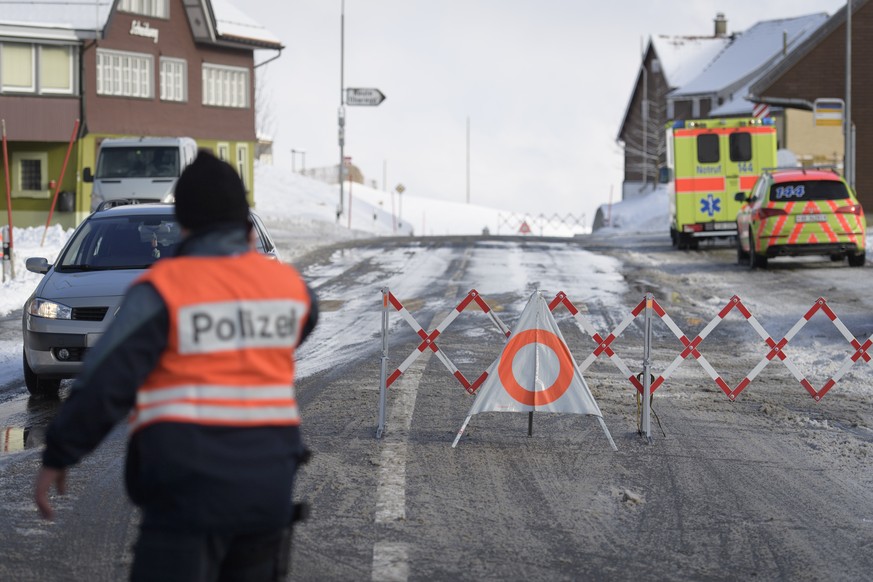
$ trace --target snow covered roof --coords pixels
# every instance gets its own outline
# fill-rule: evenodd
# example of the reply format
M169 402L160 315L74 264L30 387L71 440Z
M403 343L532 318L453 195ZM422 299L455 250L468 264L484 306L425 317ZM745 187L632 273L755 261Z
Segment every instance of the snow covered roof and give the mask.
M757 78L767 69L773 66L795 47L801 43L829 18L825 12L792 18L764 21L758 23L746 31L733 35L732 40L716 58L698 75L671 93L670 98L697 95L710 95L737 89Z
M755 107L755 103L746 99L749 92L748 90L751 83L747 83L729 96L721 105L710 110L708 114L709 117L720 117L743 116L750 115Z
M246 41L260 45L276 45L269 48L278 48L282 46L280 40L262 25L256 22L234 6L229 0L211 0L212 7L216 22L216 29L219 36L231 40Z
M680 87L691 80L724 49L731 40L727 37L674 36L660 35L651 38L651 45L659 59L664 77L670 87Z
M0 12L0 36L9 37L54 38L72 40L84 37L93 38L96 31L104 28L113 4L112 0L71 0L65 3L49 0L29 0L20 2L3 3L3 8ZM76 34L76 32L90 32L89 35Z
M67 0L63 3L56 0L23 0L18 2L4 2L0 17L0 36L28 38L52 38L62 40L93 38L105 28L114 4L114 0ZM223 41L253 45L257 47L276 49L283 48L279 39L263 26L254 21L238 9L228 0L201 0L204 12L212 15L216 37L213 41ZM211 4L211 13L207 8Z

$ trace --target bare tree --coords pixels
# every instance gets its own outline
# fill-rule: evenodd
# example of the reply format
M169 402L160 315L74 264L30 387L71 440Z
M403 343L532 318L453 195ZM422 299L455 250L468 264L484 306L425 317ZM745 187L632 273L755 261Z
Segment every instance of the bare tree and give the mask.
M272 92L269 83L269 77L267 73L267 67L260 67L255 69L255 118L256 130L258 137L262 136L272 140L275 136L276 126L276 121L273 107Z
M666 95L669 89L661 75L650 72L646 75L641 74L637 91L631 106L631 114L624 137L625 157L625 175L628 179L652 186L657 183L660 168L666 164L666 148L665 125L668 121Z

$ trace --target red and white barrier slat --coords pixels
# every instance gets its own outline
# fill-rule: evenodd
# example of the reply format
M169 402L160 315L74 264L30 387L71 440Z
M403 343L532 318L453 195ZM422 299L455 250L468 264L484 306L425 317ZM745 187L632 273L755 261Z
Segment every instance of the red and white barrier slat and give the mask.
M743 315L760 337L766 341L770 337L763 328L741 302L740 297L734 296L729 302L707 325L694 340L688 340L687 336L682 332L665 311L655 300L654 305L654 311L665 323L683 345L684 349L652 384L651 391L653 392L665 382L684 360L690 356L695 358L704 370L732 401L735 397L734 392L720 376L697 348L724 319L731 310L735 308ZM753 374L743 379L737 388L737 395L763 368L753 370Z
M426 349L432 350L438 358L469 393L473 394L487 377L487 372L483 372L476 380L471 383L444 352L437 347L436 340L448 327L471 303L475 303L489 318L503 335L508 337L510 333L509 329L482 298L474 288L465 297L437 326L434 330L428 333L390 291L383 291L387 296L388 303L395 309L420 337L422 341L386 380L386 387L392 385Z
M554 311L557 306L564 305L584 332L588 334L599 346L578 366L580 372L584 372L600 355L605 353L616 367L638 390L642 391L642 385L624 362L612 348L611 345L615 340L642 311L645 306L645 300L641 301L633 311L605 338L599 334L588 319L577 309L564 292L560 290L549 305L549 310Z
M865 352L873 342L869 341L865 344L860 344L828 306L824 298L819 298L801 319L777 343L755 318L738 297L734 296L730 301L694 340L689 340L655 301L655 311L681 342L686 347L651 386L652 393L667 379L684 360L691 356L695 358L701 366L727 396L733 401L760 373L772 361L777 357L815 400L820 400L859 358L863 358L870 364L870 356ZM757 365L732 389L700 353L697 348L715 327L722 322L732 309L737 309L770 349ZM824 384L821 390L816 390L800 370L785 353L785 348L811 318L819 309L824 313L856 351L846 359L838 372Z

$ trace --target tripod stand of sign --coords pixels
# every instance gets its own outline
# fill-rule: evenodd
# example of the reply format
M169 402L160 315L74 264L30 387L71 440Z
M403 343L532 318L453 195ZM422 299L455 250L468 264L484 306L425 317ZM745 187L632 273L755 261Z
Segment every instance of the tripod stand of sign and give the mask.
M453 448L457 445L473 415L483 412L535 412L572 413L593 416L597 419L613 450L617 449L603 419L599 408L567 347L559 328L541 292L537 291L532 295L503 351L487 371L487 378L479 389L475 400L453 443Z

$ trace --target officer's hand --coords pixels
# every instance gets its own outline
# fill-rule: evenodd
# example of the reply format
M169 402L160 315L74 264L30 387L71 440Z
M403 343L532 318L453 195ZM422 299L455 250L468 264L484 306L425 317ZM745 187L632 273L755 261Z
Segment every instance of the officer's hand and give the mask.
M66 469L58 469L42 466L37 476L35 488L35 501L40 514L45 519L52 520L54 513L49 498L49 494L52 484L56 486L57 492L61 495L65 494L65 487Z

